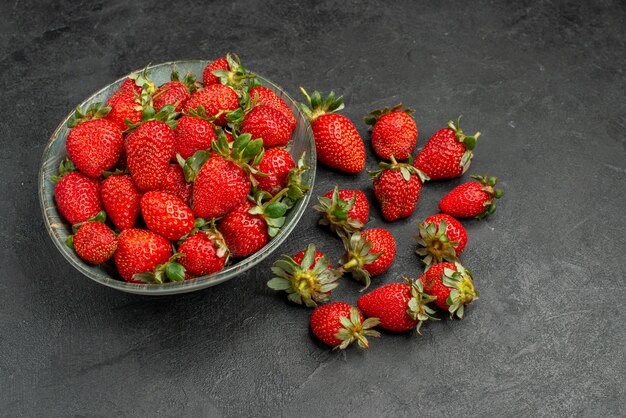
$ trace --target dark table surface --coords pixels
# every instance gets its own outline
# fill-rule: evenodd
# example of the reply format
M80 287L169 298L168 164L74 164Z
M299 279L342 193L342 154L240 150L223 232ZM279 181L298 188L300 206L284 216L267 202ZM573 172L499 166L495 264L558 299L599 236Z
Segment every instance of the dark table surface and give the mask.
M625 416L625 216L626 203L625 2L616 1L580 2L288 2L185 2L177 4L143 1L35 2L3 2L0 11L2 173L1 194L0 415L13 416L200 416L347 416L473 416L542 415ZM418 147L450 119L462 113L465 130L482 132L471 172L498 175L506 194L494 216L485 221L464 221L470 236L462 261L473 270L481 297L468 311L465 320L427 323L423 335L386 333L365 352L355 347L336 353L313 341L308 331L308 309L292 306L265 286L273 256L249 273L219 286L186 295L156 298L124 294L96 284L74 270L56 250L44 229L37 196L37 171L45 142L61 119L86 96L120 76L146 64L185 58L214 58L234 49L250 67L295 94L299 85L326 91L332 88L346 97L346 114L355 121L368 146L368 169L377 166L362 117L369 110L402 102L414 108L419 131ZM399 245L393 268L374 280L374 286L421 274L413 239L418 221L436 212L439 198L467 178L426 184L418 209L411 218L388 225L381 218L366 172L350 177L320 167L313 195L324 193L335 184L365 190L372 204L369 226L389 227ZM279 252L293 254L312 241L337 261L342 245L317 223L311 208ZM333 296L338 300L356 303L359 285L346 278Z

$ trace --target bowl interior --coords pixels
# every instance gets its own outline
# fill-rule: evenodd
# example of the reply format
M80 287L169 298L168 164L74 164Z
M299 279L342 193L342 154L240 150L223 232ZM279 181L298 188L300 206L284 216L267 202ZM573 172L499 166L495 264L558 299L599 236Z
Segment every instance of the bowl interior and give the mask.
M288 236L301 218L310 198L310 191L289 212L285 224L279 233L260 251L245 259L237 262L214 274L178 283L169 283L161 285L151 284L132 284L113 278L113 273L100 266L93 266L80 259L73 250L65 246L65 240L71 233L71 226L59 215L54 200L54 184L50 178L57 174L59 164L66 156L65 143L68 132L67 123L71 113L59 124L52 135L44 151L39 174L39 198L47 230L57 248L70 263L84 275L97 282L110 287L127 292L141 294L162 295L188 292L212 286L226 281L251 268L272 253ZM311 168L303 176L303 182L312 189L315 177L316 160L314 143L311 128L307 118L303 115L292 98L278 86L259 75L259 81L265 86L271 89L283 99L291 109L297 121L288 149L296 162L304 152L306 164ZM169 81L172 70L177 69L182 76L190 70L199 78L208 61L200 60L188 60L171 62L150 66L150 76L157 85ZM116 90L126 77L124 77L98 91L79 105L84 108L92 103L103 102Z

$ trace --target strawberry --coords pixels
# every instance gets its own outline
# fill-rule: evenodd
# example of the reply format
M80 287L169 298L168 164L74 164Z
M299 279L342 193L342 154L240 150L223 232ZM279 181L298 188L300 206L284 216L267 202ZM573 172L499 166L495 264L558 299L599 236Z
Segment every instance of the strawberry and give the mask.
M135 79L127 78L120 86L112 95L123 94L131 94L140 95L142 91L141 86L136 83Z
M198 111L200 106L209 118L215 118L214 123L220 126L226 126L226 113L234 110L239 107L239 103L237 93L231 87L220 84L212 84L202 89L194 92L189 100L185 103L184 108L185 114L193 110Z
M412 117L413 109L403 109L403 104L399 104L390 109L386 108L370 112L370 115L365 117L365 121L368 125L372 125L372 146L376 154L381 158L386 160L390 160L392 156L399 160L405 160L409 158L416 145L418 133L416 125Z
M184 105L191 96L188 87L183 83L179 81L171 81L164 84L158 88L152 98L155 111L161 110L164 106L169 104L174 105L175 111L180 112L183 108Z
M459 126L460 117L456 124L452 121L448 121L448 127L437 131L428 141L416 157L413 165L424 173L433 180L459 177L469 168L473 157L473 151L480 133L478 132L472 136L465 136Z
M318 196L318 200L319 204L312 207L320 213L320 218L319 223L322 225L329 225L332 231L340 235L347 235L355 232L361 229L368 220L369 212L369 205L365 194L359 190L339 190L338 186L335 186L334 190L329 191L323 196Z
M316 307L318 302L324 302L329 299L331 291L339 284L335 281L342 275L341 271L332 269L326 255L316 250L314 244L309 244L305 250L292 257L285 255L275 262L272 268L272 273L276 276L266 283L271 289L279 291L283 290L287 292L289 301L299 304L303 303L308 307Z
M314 92L310 97L302 87L301 89L311 108L301 102L300 106L303 112L310 120L316 147L317 157L320 162L332 168L349 173L359 173L364 167L366 158L364 144L362 139L352 122L344 116L334 113L344 108L342 97L335 98L334 92L330 92L327 98L323 100L320 92Z
M373 186L375 195L381 206L383 217L390 222L402 218L409 217L414 211L420 196L422 183L429 178L422 172L409 164L402 163L398 163L392 154L391 159L391 163L382 162L379 164L380 170L369 172L373 179Z
M416 238L418 245L416 253L425 258L422 260L426 265L426 269L430 268L433 264L442 262L443 260L454 262L463 251L467 242L467 232L460 222L446 214L436 214L425 219L418 227L419 234Z
M274 195L287 186L289 178L289 172L295 167L295 163L290 153L283 148L277 147L266 150L257 168L259 172L267 175L265 176L255 176L258 183L257 189L265 191L270 194Z
M114 260L119 273L125 281L133 283L144 283L149 280L150 275L139 275L142 273L152 273L158 266L167 264L173 251L170 242L161 236L151 231L147 230L131 228L122 231L118 237L118 248L114 255Z
M248 200L243 200L240 204L220 219L217 225L218 229L222 234L229 250L233 257L246 257L258 251L266 245L269 241L268 226L266 221L262 215L258 214L251 214L250 210L256 206Z
M463 318L464 310L464 306L478 298L478 293L475 289L471 272L458 263L443 262L433 266L422 275L419 279L424 285L424 291L435 297L434 303L441 309L450 312L451 319L456 315L459 319Z
M418 333L421 334L420 329L424 321L431 319L437 319L432 316L435 312L426 305L436 299L432 296L424 293L422 281L405 279L405 283L392 283L378 288L360 297L357 304L359 308L366 316L379 318L381 327L394 332L403 332L416 328Z
M370 328L375 327L379 322L378 318L369 318L364 321L361 312L355 307L343 302L334 302L317 307L312 313L310 319L310 327L312 332L319 340L335 349L345 349L356 340L361 348L368 348L369 344L365 336L379 337L380 333Z
M355 279L364 283L365 287L361 290L368 288L371 282L371 276L379 275L386 271L392 264L396 254L396 243L392 234L388 231L382 228L375 228L355 233L349 237L341 236L346 252L341 261L344 270L350 271Z
M229 257L229 251L222 235L216 230L201 230L189 237L179 246L178 251L182 255L177 261L184 266L188 275L187 278L192 278L198 276L208 275L223 269Z
M504 193L501 189L493 189L497 182L497 177L486 177L475 175L470 176L477 180L460 185L455 188L442 198L438 206L442 212L458 218L465 218L474 217L481 219L495 212L496 208L494 200L502 197Z
M69 157L78 169L89 177L100 177L104 171L108 170L114 166L118 160L121 154L123 145L122 132L120 128L114 123L105 119L93 119L81 123L71 128L68 134L66 142L66 149Z
M190 205L193 184L185 181L183 170L178 164L169 164L160 186L159 190L170 194L182 200L186 205Z
M255 86L249 90L249 94L252 100L255 100L256 104L270 107L282 113L288 120L293 129L296 125L296 120L291 109L282 98L277 95L274 91L269 88L262 86Z
M202 166L196 176L193 188L192 208L196 217L207 219L223 216L245 201L246 197L250 191L251 185L250 175L258 172L252 167L257 166L263 155L262 139L251 140L250 134L242 134L235 139L231 150L225 136L221 135L218 140L213 143L212 148L214 153Z
M212 141L217 138L214 126L208 121L202 118L187 116L183 116L177 121L178 123L174 131L174 148L176 154L180 154L183 159L190 158L197 150L210 150Z
M229 71L229 64L226 57L222 57L208 64L205 68L203 72L203 83L205 87L214 84L220 83L220 77L213 74L213 71L218 70Z
M277 146L285 146L289 141L293 128L289 120L279 111L271 107L261 105L255 107L248 113L244 116L240 131L243 133L249 133L255 138L263 138L263 145L267 148Z
M101 195L105 211L111 220L119 230L125 230L133 227L140 210L140 194L135 185L130 175L124 174L114 174L103 180L101 187Z
M110 112L104 117L108 120L116 124L120 129L125 130L127 129L127 125L126 120L133 124L139 123L142 117L142 113L144 109L139 96L138 96L133 93L119 93L111 96L106 102L106 106L111 108Z
M178 240L184 235L188 234L194 227L194 218L193 213L189 207L180 199L167 193L159 191L149 191L143 195L140 202L141 212L147 227L154 232L172 241Z
M73 168L73 164L62 163L59 171L60 177L52 177L56 182L54 189L54 195L58 211L69 223L74 224L85 221L99 213L102 209L102 204L100 194L100 184L98 180L88 177L83 174L76 171L67 172L65 167L69 166Z
M158 189L161 185L165 174L168 169L170 159L174 156L174 135L173 131L167 123L156 120L151 120L142 124L129 135L126 140L126 151L128 168L135 183L140 190L145 191Z
M94 221L82 223L76 233L70 238L68 243L73 247L79 257L84 260L95 265L103 263L111 258L117 249L117 241L115 235L111 229L102 222Z

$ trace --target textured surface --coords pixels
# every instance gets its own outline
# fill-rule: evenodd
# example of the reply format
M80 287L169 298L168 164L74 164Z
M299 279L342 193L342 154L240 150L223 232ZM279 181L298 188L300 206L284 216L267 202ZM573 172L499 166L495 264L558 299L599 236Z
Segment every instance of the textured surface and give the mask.
M0 123L3 140L0 232L3 273L0 283L0 411L8 416L115 416L124 415L287 416L318 415L435 416L575 415L626 416L624 295L626 209L625 4L619 1L577 2L372 2L275 3L242 2L159 5L146 1L37 2L17 1L0 4L0 100L6 116ZM235 49L247 65L295 94L300 83L309 89L335 89L346 97L346 115L353 119L365 140L370 138L361 119L370 110L403 102L414 109L420 133L418 147L449 119L462 113L466 132L482 131L471 172L498 175L506 193L495 216L483 222L463 221L471 235L462 260L473 270L481 296L462 322L440 321L423 327L424 336L384 334L366 353L354 348L344 353L331 352L309 337L307 309L294 307L265 287L270 259L239 279L197 293L155 299L121 293L97 284L80 275L58 253L44 230L37 199L36 174L45 142L58 123L76 103L119 76L147 64L183 58L214 57ZM388 226L398 241L398 257L389 272L375 280L373 285L420 273L412 239L417 222L436 211L438 200L461 180L426 184L415 215ZM280 251L294 254L312 240L335 260L341 256L341 245L311 217L303 220ZM365 189L372 204L373 195L367 174L343 175L320 169L315 194L324 193L334 185ZM334 299L355 303L360 284L344 279ZM384 225L377 205L373 203L369 227ZM367 168L377 166L369 145Z

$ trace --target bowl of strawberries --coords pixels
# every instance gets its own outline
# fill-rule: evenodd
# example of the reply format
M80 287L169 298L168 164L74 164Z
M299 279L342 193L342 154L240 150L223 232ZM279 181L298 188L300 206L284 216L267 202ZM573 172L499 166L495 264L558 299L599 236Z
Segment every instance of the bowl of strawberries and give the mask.
M315 177L316 153L309 120L285 91L270 81L245 69L234 53L213 61L193 60L162 63L132 73L103 88L85 100L58 125L45 148L39 174L39 197L47 230L58 250L81 273L100 284L130 293L160 295L189 292L222 283L251 268L272 253L291 233L306 208Z

